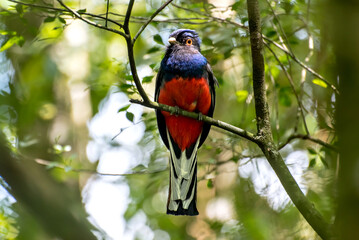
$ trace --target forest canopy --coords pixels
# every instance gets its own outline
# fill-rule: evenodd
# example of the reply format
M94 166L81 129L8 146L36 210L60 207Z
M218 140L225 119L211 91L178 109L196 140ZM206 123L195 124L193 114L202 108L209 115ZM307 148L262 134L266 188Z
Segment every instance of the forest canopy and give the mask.
M353 120L359 117L357 72L359 68L358 4L350 1L298 0L180 1L176 0L128 1L50 1L0 0L0 7L0 143L0 239L353 239L358 236L359 212L358 162L357 139L359 128ZM216 108L212 119L154 102L155 81L170 33L179 28L194 29L201 39L201 51L211 66L219 84L216 90ZM171 216L165 214L169 179L168 152L159 136L154 108L197 119L213 125L208 138L198 152L198 182L197 205L200 215L196 217Z

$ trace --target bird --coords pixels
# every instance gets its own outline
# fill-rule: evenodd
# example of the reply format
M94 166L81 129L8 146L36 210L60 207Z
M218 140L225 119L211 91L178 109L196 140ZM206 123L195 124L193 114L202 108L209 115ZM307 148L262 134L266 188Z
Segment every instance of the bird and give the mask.
M200 45L201 41L196 31L189 29L178 29L170 34L168 40L169 44L166 49L165 54L161 62L159 70L157 74L154 98L155 102L175 107L177 111L181 109L199 114L199 120L183 116L179 116L176 111L171 113L166 111L156 110L157 123L160 135L164 144L170 152L170 176L169 191L167 203L167 214L176 215L183 215L194 216L199 214L196 204L197 192L197 152L207 137L210 131L211 125L200 120L203 115L212 117L214 112L215 104L215 87L219 85L207 60L201 53Z

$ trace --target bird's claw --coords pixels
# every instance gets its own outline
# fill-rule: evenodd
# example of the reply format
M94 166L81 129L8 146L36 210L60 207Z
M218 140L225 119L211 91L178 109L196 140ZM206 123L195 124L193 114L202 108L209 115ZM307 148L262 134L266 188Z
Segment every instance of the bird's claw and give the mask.
M198 114L198 119L199 121L203 121L204 120L204 116L200 111Z
M177 116L179 115L179 109L181 109L177 106L174 106L174 111L171 112L171 115L175 114L173 115Z

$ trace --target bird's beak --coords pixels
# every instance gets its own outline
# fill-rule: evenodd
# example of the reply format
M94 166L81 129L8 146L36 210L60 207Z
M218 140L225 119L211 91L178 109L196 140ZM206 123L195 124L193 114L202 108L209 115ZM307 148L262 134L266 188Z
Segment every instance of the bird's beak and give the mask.
M168 39L168 42L172 45L176 43L177 42L176 39L177 38L171 37Z

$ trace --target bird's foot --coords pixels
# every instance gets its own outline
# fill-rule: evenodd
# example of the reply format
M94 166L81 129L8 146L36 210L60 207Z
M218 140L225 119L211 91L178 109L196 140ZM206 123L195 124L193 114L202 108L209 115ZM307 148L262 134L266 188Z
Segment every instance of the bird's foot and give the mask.
M174 108L174 111L171 112L171 116L172 115L178 116L179 114L179 110L181 109L177 106L174 106L175 110Z
M200 111L198 114L198 119L199 121L203 121L204 120L204 116Z

